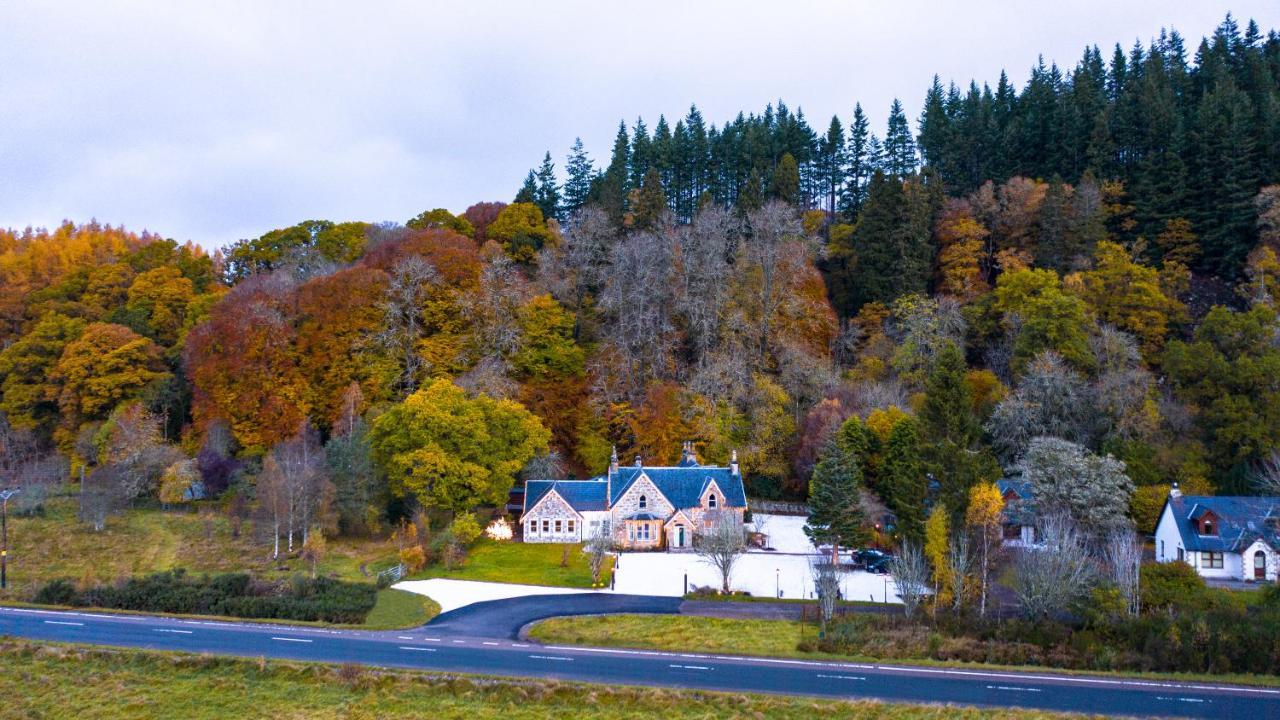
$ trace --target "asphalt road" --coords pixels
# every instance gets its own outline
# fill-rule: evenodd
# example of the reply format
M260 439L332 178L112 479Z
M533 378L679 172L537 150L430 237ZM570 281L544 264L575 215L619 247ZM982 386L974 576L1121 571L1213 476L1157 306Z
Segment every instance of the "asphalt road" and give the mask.
M902 702L1022 707L1114 715L1255 718L1280 717L1280 690L1194 683L1177 683L935 668L548 646L514 640L501 632L471 635L467 626L430 625L411 631L374 632L92 613L0 608L0 634L42 640L335 663L352 662L376 666L626 685L643 685L846 698L870 698Z

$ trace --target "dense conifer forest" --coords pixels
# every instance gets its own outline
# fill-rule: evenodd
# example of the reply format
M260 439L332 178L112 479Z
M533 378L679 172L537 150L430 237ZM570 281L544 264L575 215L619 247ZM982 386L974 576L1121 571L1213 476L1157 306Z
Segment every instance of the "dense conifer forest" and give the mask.
M461 213L432 209L399 223L305 221L214 252L96 222L0 233L0 485L31 487L19 500L38 504L41 488L84 476L81 516L91 524L140 499L179 504L197 496L224 498L229 513L254 513L290 544L316 527L351 534L377 532L419 505L458 517L499 504L519 478L585 476L602 471L612 451L653 464L672 463L691 439L706 462L724 462L737 449L753 498L808 499L815 466L856 478L863 510L892 513L897 534L919 538L931 503L962 515L977 484L1055 463L1074 466L1087 489L1083 525L1128 516L1149 532L1171 482L1200 493L1254 493L1280 474L1272 455L1280 443L1280 35L1229 18L1193 48L1176 31L1108 54L1090 46L1072 69L1035 61L1029 76L925 87L923 113L914 120L894 101L883 138L852 96L852 115L817 127L782 102L716 126L693 107L685 118L621 124L606 163L575 142L559 176L550 152L509 202L479 202Z

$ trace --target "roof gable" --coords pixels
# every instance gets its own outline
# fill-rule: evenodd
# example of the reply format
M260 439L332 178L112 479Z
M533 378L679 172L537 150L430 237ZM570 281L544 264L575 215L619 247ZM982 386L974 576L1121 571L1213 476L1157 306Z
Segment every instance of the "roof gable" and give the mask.
M1222 496L1180 496L1168 498L1167 504L1180 536L1187 550L1206 552L1240 552L1259 538L1270 547L1280 549L1280 497ZM1216 519L1214 535L1200 535L1200 523L1206 518Z
M714 482L722 494L724 506L745 508L747 504L741 475L733 472L730 468L705 466L689 466L685 467L621 467L613 476L611 505L616 503L641 476L646 477L666 498L676 509L699 507L704 493L710 483Z
M546 494L553 491L567 503L575 512L607 510L606 497L606 483L601 480L562 481L534 480L526 483L525 504L525 513L532 511Z

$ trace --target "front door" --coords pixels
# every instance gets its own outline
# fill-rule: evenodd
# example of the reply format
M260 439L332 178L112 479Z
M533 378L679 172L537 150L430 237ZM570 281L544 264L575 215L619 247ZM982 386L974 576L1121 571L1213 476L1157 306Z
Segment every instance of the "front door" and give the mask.
M1266 556L1264 551L1260 550L1255 553L1253 562L1254 566L1254 578L1257 580L1261 580L1265 579L1266 571Z
M685 546L685 527L681 525L677 527L677 541L676 546L681 548Z

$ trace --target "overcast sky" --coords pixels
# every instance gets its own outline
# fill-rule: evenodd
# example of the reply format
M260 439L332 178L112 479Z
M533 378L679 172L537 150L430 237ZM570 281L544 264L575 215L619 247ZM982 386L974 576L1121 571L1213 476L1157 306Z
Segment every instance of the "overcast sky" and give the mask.
M907 2L799 2L478 2L50 2L0 0L0 228L94 219L215 247L309 218L402 222L423 209L442 206L457 212L480 200L510 200L528 168L550 148L560 171L573 138L580 134L598 165L607 159L618 119L681 117L693 102L716 124L781 97L821 131L834 112L847 123L857 100L880 128L895 95L914 119L931 78L995 80L1003 67L1020 87L1038 56L1072 67L1086 44L1130 46L1172 26L1187 36L1190 51L1231 10L1243 22L1252 16L1266 29L1280 26L1280 1Z

